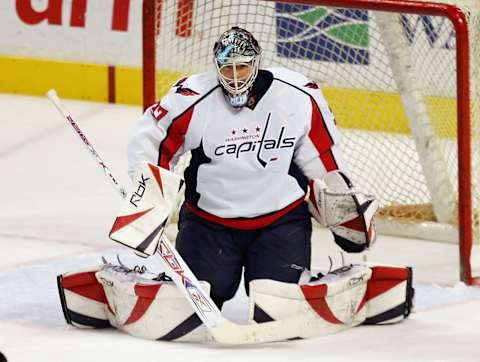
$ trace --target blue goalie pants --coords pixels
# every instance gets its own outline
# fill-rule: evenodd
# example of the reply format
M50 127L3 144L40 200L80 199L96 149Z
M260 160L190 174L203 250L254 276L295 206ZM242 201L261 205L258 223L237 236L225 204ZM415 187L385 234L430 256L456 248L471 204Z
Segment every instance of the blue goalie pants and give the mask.
M179 221L179 231L176 241L176 248L199 280L204 280L210 283L212 300L221 308L222 304L234 296L240 283L243 269L244 271L245 288L248 295L248 285L251 280L258 279L268 279L290 283L297 283L303 270L310 269L312 225L306 203L303 203L273 223L264 228L252 230L241 230L228 227L207 221L187 210L185 204L181 209Z

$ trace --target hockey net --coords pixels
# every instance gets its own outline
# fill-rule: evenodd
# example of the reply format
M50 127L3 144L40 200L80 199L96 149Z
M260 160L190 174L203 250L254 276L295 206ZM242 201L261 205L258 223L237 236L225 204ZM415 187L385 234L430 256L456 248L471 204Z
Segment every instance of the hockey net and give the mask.
M380 232L422 238L458 242L460 247L461 279L469 284L477 284L480 265L476 265L472 256L472 243L478 245L480 239L479 216L480 145L479 112L480 7L475 0L449 1L456 6L420 1L328 0L288 2L233 0L176 1L144 0L144 107L148 106L160 98L176 80L182 76L213 69L212 52L214 42L222 32L235 25L246 28L253 33L263 48L262 67L284 66L305 74L320 85L335 115L343 134L342 149L353 179L360 190L376 195L381 205L376 221ZM181 161L176 171L181 173L188 162L188 156Z

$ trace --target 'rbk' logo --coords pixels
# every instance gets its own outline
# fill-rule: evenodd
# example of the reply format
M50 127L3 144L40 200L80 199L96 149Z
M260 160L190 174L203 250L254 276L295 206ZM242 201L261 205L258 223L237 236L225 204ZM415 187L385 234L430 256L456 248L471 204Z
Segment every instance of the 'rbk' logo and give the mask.
M267 132L269 125L271 113L269 113L263 133L259 140L247 141L240 143L241 144L234 143L218 146L215 150L215 156L233 155L237 160L242 152L243 153L256 152L257 161L265 168L267 165L268 161L273 161L277 158L272 158L266 162L262 155L262 151L267 150L287 148L294 147L295 141L295 137L284 137L285 126L281 126L280 135L276 138L266 138Z
M138 185L137 189L132 195L130 199L130 202L133 206L138 207L137 203L140 202L145 192L146 188L146 182L151 178L145 178L143 174L141 174L141 180L138 181Z

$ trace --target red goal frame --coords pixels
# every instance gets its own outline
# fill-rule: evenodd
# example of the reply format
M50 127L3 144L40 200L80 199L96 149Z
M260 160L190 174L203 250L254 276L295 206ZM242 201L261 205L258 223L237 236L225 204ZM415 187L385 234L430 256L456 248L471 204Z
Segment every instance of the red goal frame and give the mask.
M277 2L291 3L316 6L324 6L370 10L421 15L441 16L449 19L453 24L456 34L457 96L458 167L459 213L458 219L459 235L460 279L469 285L480 285L480 277L472 277L471 256L473 241L472 213L471 150L471 141L470 134L471 130L469 65L469 36L467 20L464 13L454 5L406 0L277 0ZM161 5L162 0L143 0L143 105L144 109L156 102L156 67L155 40L160 19L156 17L157 6ZM182 12L189 12L195 0L177 0L179 4L177 8L177 17L183 17ZM177 35L182 37L182 32L189 32L188 23L177 29Z

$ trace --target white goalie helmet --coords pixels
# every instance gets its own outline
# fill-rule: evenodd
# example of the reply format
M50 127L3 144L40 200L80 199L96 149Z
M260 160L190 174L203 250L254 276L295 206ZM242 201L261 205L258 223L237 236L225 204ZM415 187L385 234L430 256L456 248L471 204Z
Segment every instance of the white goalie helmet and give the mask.
M231 105L236 108L242 107L247 103L248 93L257 77L261 54L261 49L257 41L249 31L238 27L233 27L222 34L214 45L214 62L216 66L219 81L225 90L228 96Z

